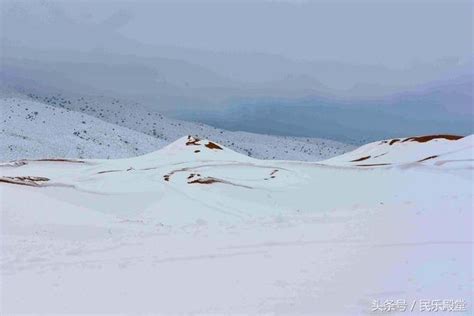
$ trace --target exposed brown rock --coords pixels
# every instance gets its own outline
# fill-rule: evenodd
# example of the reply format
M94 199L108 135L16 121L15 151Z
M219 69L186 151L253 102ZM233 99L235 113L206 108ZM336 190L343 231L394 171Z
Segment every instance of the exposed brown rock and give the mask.
M439 156L436 155L432 155L434 156L430 156L420 160L417 162L421 162L436 158Z
M217 182L223 183L223 181L219 179L211 177L204 177L206 178L201 178L193 180L188 182L188 184L196 184L194 183L202 184L206 184L219 183Z
M383 156L387 154L387 152L383 153L373 157L373 158L377 158Z
M435 139L439 139L456 140L461 139L465 136L451 135L428 135L424 136L420 136L407 138L402 141L403 142L413 141L422 143L430 141Z
M42 182L45 182L50 180L51 179L45 177L27 176L20 176L18 177L0 177L0 182L8 183L13 184L31 186L40 186Z
M397 142L400 142L400 139L392 139L389 143L389 145L392 145Z
M200 139L192 136L190 135L188 135L187 142L186 141L186 146L194 145L198 146L200 145L199 143Z
M353 160L349 161L351 162L357 162L366 160L370 158L371 157L370 155L368 156L363 157Z
M389 163L379 163L375 164L359 164L355 166L364 167L380 166L392 165Z
M222 150L222 148L218 145L212 142L207 142L209 143L205 145L207 148L214 149Z
M241 187L249 189L251 189L253 188L245 185L237 184L224 180L212 177L202 177L204 178L200 178L187 182L189 184L206 184L219 183L226 184L234 186Z
M80 163L85 163L85 161L81 160L70 159L56 158L49 158L45 159L36 159L32 161L52 162L63 162Z
M101 171L97 172L97 174L101 174L110 173L124 171L122 170L103 170L105 171Z

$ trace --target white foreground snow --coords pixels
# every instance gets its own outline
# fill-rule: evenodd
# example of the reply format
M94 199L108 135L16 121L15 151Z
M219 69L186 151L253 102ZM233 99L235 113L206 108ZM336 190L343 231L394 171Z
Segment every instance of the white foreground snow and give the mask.
M359 166L350 161L375 154L374 145L368 145L338 158L319 163L257 160L234 152L210 141L185 137L158 151L135 158L115 160L32 161L5 163L0 166L1 228L1 314L30 313L76 313L228 314L347 315L370 314L373 300L380 300L461 299L466 302L466 315L472 314L473 263L472 206L473 147L474 135L457 140L438 138L425 142L405 142L403 146L381 145L386 160ZM422 313L417 304L412 314Z

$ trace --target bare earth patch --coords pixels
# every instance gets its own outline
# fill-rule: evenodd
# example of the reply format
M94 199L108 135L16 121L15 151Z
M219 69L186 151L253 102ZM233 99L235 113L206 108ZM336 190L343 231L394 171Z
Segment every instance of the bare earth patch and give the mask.
M357 162L366 160L370 158L371 158L370 154L369 156L362 157L354 160L349 161L351 162Z
M392 139L389 143L389 145L392 145L397 142L400 142L400 139Z
M430 141L436 139L456 140L458 140L464 138L464 136L452 135L427 135L425 136L412 137L408 138L405 139L401 142L414 141L422 143Z
M204 146L208 147L206 148L215 149L222 150L222 148L218 145L212 142L210 142Z
M389 163L378 163L374 164L359 164L355 166L364 167L380 166L383 166L392 165Z
M244 185L238 184L233 183L222 179L220 179L213 177L202 177L204 178L200 178L190 181L186 182L189 184L208 184L219 183L226 184L234 186L241 187L249 189L252 189L252 187Z
M417 162L421 162L436 158L439 156L436 155L432 155L434 156L430 156L420 160Z
M187 142L186 141L186 146L194 145L197 146L201 145L199 143L200 139L198 138L193 137L190 135L188 135Z
M21 185L34 186L39 186L44 182L48 181L51 179L45 177L27 176L20 176L18 177L0 177L0 182L4 182L5 183Z

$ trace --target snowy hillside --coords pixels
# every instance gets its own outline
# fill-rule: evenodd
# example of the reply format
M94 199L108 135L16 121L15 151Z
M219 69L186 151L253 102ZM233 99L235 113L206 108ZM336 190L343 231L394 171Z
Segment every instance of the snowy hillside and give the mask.
M0 165L0 191L2 198L2 313L89 313L238 314L355 315L371 313L375 301L406 300L409 305L415 302L414 313L421 312L418 299L463 299L465 315L472 314L472 187L473 135L459 139L433 138L425 143L419 139L401 140L398 148L394 143L373 143L343 156L319 163L260 160L237 153L215 141L186 136L159 150L139 157L114 160L24 160ZM384 162L392 165L379 165L379 160L370 161L372 166L354 166L347 162L363 157L381 154L388 150ZM426 158L433 155L440 157L437 164Z
M463 160L466 165L471 165L473 157L471 151L474 141L473 136L464 137L453 135L428 135L414 137L390 139L371 143L360 147L355 150L339 156L326 160L321 163L332 165L358 166L360 167L396 165L419 162L426 164L431 164L440 165L454 163L458 166Z
M47 158L62 157L77 158L90 157L115 158L135 156L155 150L164 146L167 142L120 126L115 125L85 114L51 106L38 102L17 98L1 98L0 103L1 120L0 141L0 160L4 161L22 158Z
M256 134L244 132L232 132L197 123L170 119L157 112L147 109L138 103L102 97L68 96L57 94L42 96L33 93L4 91L0 106L3 114L14 104L23 104L28 107L29 102L33 101L37 104L42 103L60 109L67 109L94 117L106 122L151 136L158 139L160 144L168 144L186 134L204 138L212 139L228 147L237 152L260 159L298 160L311 161L326 159L354 149L354 146L334 141L315 138L287 137ZM123 157L119 151L116 156L114 151L105 148L91 152L83 151L83 154L75 157L87 157L116 158ZM19 115L4 118L12 125L29 126L28 121L22 122L24 113L20 112ZM137 143L133 155L141 154L151 151ZM63 154L63 152L45 151L40 154ZM24 158L18 150L14 159ZM80 124L72 129L82 130L84 126ZM10 156L0 157L0 160L10 159ZM25 133L29 134L35 132L24 129ZM88 124L88 129L93 129L93 124ZM54 120L50 128L54 131ZM96 156L97 151L105 153ZM58 133L63 133L60 127ZM151 150L160 149L156 147ZM69 131L66 135L70 135Z

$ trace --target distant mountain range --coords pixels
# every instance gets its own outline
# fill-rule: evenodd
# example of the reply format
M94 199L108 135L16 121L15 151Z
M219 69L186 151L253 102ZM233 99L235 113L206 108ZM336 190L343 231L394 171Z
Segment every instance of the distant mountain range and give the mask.
M416 135L446 133L468 135L474 131L472 103L472 76L463 76L447 82L436 82L418 87L403 93L392 94L384 97L351 100L333 97L309 97L297 99L263 99L240 101L218 111L213 110L209 111L181 112L177 117L200 121L215 126L235 130L246 130L257 133L265 133L281 135L304 136L310 135L358 144L378 139Z
M185 135L212 138L240 153L248 156L265 159L298 160L316 161L328 158L350 150L353 146L325 139L311 138L286 137L256 134L244 132L232 132L202 124L171 119L155 111L151 111L136 103L131 103L115 98L102 98L77 95L21 93L4 87L0 91L0 110L2 114L0 134L0 161L29 158L55 158L59 157L76 158L124 158L145 154L156 150Z

